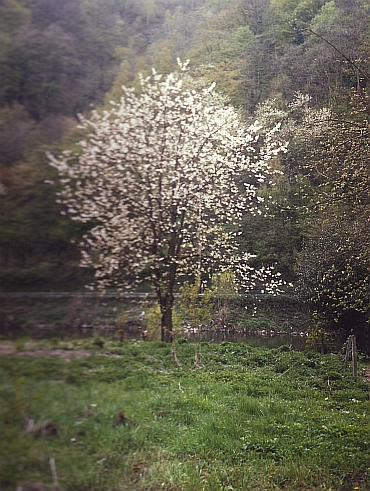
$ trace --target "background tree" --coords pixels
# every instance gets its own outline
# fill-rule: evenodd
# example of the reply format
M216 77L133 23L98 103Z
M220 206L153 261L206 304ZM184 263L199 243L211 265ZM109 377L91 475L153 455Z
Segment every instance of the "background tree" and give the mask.
M334 331L342 330L341 325L346 318L347 326L343 331L348 335L348 328L356 324L356 334L364 336L369 330L365 320L369 318L369 256L370 236L368 224L370 213L369 146L369 109L368 96L363 89L354 90L349 105L341 110L313 108L309 96L298 95L288 106L267 100L257 112L265 128L281 122L281 133L289 142L288 152L281 157L281 164L284 174L281 179L290 179L291 185L290 189L295 191L295 200L291 196L285 207L285 211L296 215L296 232L301 229L301 239L305 238L302 251L296 248L297 257L296 266L298 275L297 292L301 298L310 305L315 316L324 328ZM275 199L275 204L271 207L274 213L283 202ZM279 267L283 266L279 257Z
M369 276L370 266L369 258L370 242L369 219L370 215L369 132L369 100L365 90L355 90L351 99L350 109L334 115L325 135L318 143L310 159L309 151L303 164L307 178L316 183L313 207L315 211L320 213L319 227L315 226L298 259L300 277L299 290L305 299L309 301L325 320L327 327L336 331L346 319L347 327L343 330L347 336L351 326L356 327L356 335L362 337L362 349L368 346L370 329L369 320L370 280Z
M116 288L146 280L153 284L162 315L162 340L171 340L173 303L175 286L181 274L198 275L203 271L210 275L214 268L237 268L241 276L249 271L247 264L248 254L238 257L236 234L243 214L256 208L255 198L258 182L271 179L269 162L281 149L274 131L266 132L263 142L258 142L258 127L254 125L246 128L239 113L211 88L185 74L185 66L164 78L153 71L152 77L141 78L141 92L137 96L133 89L123 88L124 94L120 102L102 114L95 112L91 121L82 118L82 126L93 131L80 144L82 150L79 155L66 152L57 158L50 156L51 165L58 169L63 187L61 197L73 219L94 225L82 242L82 266L93 266L96 283L101 289L111 285ZM243 182L237 185L236 177L243 175Z
M61 230L66 230L57 208L48 206L54 190L42 190L44 178L54 180L54 169L44 170L44 144L53 149L60 137L65 140L77 113L91 110L91 104L108 104L110 100L119 101L122 85L139 87L137 72L148 73L153 65L167 74L174 70L177 56L190 59L210 84L215 80L219 89L248 116L268 98L274 98L280 109L293 100L295 92L308 93L315 108L330 107L336 119L351 122L350 89L366 88L367 81L355 66L369 73L369 16L368 1L340 0L325 2L321 0L138 0L64 0L3 0L0 4L0 186L7 193L2 196L2 237L11 237L11 243L0 243L0 276L6 268L6 288L23 290L24 283L12 277L11 268L24 269L23 246L32 242L34 246L28 253L30 264L41 267L44 233L36 234L44 217L56 212L51 221ZM263 197L273 196L278 205L266 216L246 218L240 247L257 255L256 264L279 262L279 271L288 273L290 282L294 277L292 255L294 249L299 250L303 231L309 227L306 210L312 214L318 211L310 197L322 180L316 172L316 178L300 179L309 171L302 166L316 161L316 153L327 151L318 131L312 146L308 130L301 127L306 133L306 142L292 131L289 135L289 152L280 163L285 174L274 189L263 190ZM54 279L52 283L34 278L35 289L72 288L63 275L58 283L54 270L48 276ZM25 227L13 227L12 219L27 223L32 237L22 235ZM353 128L347 124L347 143L358 140ZM47 245L48 251L59 250L58 240ZM37 199L27 202L30 187ZM9 267L9 250L20 251L17 257L12 253ZM355 186L348 196L348 200L355 199ZM33 280L29 269L27 273L30 288ZM347 55L342 57L333 45ZM320 169L322 158L318 156L317 164ZM311 122L311 131L318 125ZM68 243L68 234L62 240Z
M333 332L344 341L351 333L356 335L360 349L369 354L370 331L368 322L369 310L369 280L370 262L369 258L370 240L367 222L342 219L337 222L335 218L319 224L311 233L297 259L298 274L297 291L300 297L311 306L316 325L327 332Z
M313 107L309 97L298 92L288 104L276 99L267 100L257 108L255 115L261 126L262 134L278 125L281 139L289 142L286 152L280 154L274 163L278 175L270 186L261 186L258 198L260 202L258 219L247 215L244 217L241 237L242 247L256 255L252 262L254 266L261 264L272 266L276 263L276 270L280 272L286 281L294 283L296 279L295 263L295 255L301 248L302 239L307 233L310 218L316 212L313 208L315 188L307 177L308 171L304 164L314 162L316 149L321 139L325 137L332 113L327 108L320 109Z

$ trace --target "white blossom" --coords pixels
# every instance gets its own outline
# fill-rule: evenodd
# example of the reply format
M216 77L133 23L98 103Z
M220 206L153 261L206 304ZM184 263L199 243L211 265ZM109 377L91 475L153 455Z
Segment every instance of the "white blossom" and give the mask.
M48 154L50 164L58 170L62 187L59 198L73 219L94 224L81 243L82 254L81 267L92 266L95 270L96 283L101 289L111 284L119 286L148 278L153 281L159 300L172 293L175 282L180 274L197 274L201 270L210 273L216 268L237 268L241 277L251 275L246 263L250 256L239 257L236 239L242 216L256 208L256 178L261 183L270 182L273 173L268 163L286 146L278 141L276 129L264 133L263 142L259 139L259 124L255 123L247 128L239 112L214 90L214 85L207 86L190 78L186 71L187 63L179 62L180 70L165 77L153 71L152 76L140 78L141 90L139 96L131 88L123 87L123 96L118 104L112 104L111 110L100 113L94 110L90 119L80 115L81 126L90 133L79 143L81 150L78 154L64 152L58 157ZM244 190L240 184L242 175L244 182Z

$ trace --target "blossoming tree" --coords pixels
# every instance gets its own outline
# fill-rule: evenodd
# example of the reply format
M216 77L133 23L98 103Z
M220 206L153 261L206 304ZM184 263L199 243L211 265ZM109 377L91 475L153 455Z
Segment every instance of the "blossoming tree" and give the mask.
M179 63L179 70L164 77L154 72L147 78L141 77L141 89L138 96L132 88L123 87L123 96L118 104L112 102L112 108L102 113L94 112L90 120L80 117L88 137L79 143L81 150L76 154L66 151L57 157L49 155L50 163L59 171L61 185L60 201L73 219L93 225L80 244L82 252L81 266L94 268L96 285L103 289L110 285L117 288L140 281L151 281L162 313L162 340L170 341L172 337L172 315L175 287L181 274L192 275L211 272L213 267L235 269L241 278L250 272L247 262L249 254L239 255L237 245L238 223L245 212L254 212L258 203L256 193L258 184L271 180L270 161L281 149L274 130L264 135L263 142L258 137L258 123L246 127L240 113L211 87L190 77L185 64Z

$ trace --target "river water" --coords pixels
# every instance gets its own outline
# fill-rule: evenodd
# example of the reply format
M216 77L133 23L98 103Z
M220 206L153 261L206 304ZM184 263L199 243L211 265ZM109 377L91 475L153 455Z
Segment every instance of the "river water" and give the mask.
M190 342L197 342L206 341L216 343L220 343L224 341L233 342L243 342L255 347L261 347L276 348L283 345L289 345L292 349L300 351L304 350L307 338L304 334L290 333L276 333L268 331L260 331L243 333L211 331L197 333L185 331L181 337L185 338ZM115 328L88 328L76 329L60 327L38 326L38 328L24 328L0 330L3 337L10 339L15 339L25 337L36 339L48 339L52 338L63 339L73 339L90 338L99 336L107 340L120 340L119 334ZM142 339L142 333L141 328L125 330L124 339L127 340Z
M278 348L279 346L286 345L290 346L292 349L300 351L304 350L307 338L305 335L286 333L281 333L277 334L268 332L255 332L246 334L242 333L205 332L200 334L194 333L186 333L184 337L185 337L191 342L207 341L216 343L220 343L224 341L235 342L243 342L253 347L259 347Z

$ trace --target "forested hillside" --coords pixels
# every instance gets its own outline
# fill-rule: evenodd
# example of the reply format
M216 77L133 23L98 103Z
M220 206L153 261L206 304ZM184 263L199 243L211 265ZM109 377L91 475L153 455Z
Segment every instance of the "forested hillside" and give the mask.
M246 118L258 118L268 127L279 122L283 136L289 142L288 151L274 164L282 171L273 188L260 188L261 197L273 196L267 215L245 218L241 247L257 255L255 264L275 264L286 280L295 283L302 298L310 301L318 313L315 319L320 326L320 311L330 311L330 321L337 321L341 313L355 310L360 325L368 314L369 302L368 274L369 268L369 107L370 0L148 0L1 0L0 5L0 140L1 244L0 261L2 290L71 290L83 288L88 273L78 268L79 255L76 244L84 231L83 226L68 219L54 197L58 185L55 171L48 165L45 152L73 148L82 131L76 127L78 113L88 114L93 106L100 108L121 96L121 85L138 87L138 72L149 73L153 66L161 73L170 73L176 66L176 59L190 59L190 69L194 75L216 82L218 90L226 94L233 105L242 109Z

